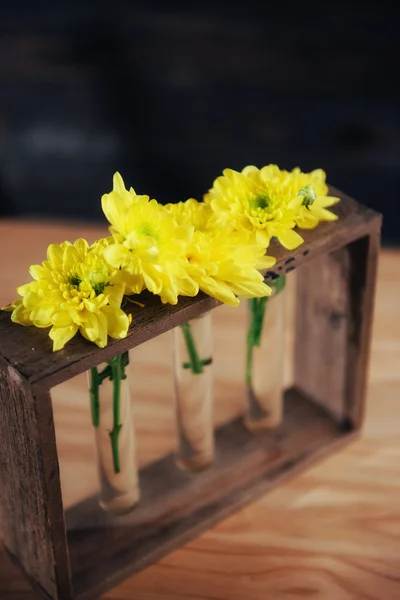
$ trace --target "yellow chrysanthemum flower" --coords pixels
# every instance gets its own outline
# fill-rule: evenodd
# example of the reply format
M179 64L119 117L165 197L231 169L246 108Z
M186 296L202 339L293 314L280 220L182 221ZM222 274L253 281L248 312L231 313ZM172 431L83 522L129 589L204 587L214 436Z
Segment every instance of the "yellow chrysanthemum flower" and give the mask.
M249 298L268 296L271 292L271 288L264 283L264 279L258 269L267 269L275 264L275 258L265 256L265 249L253 243L249 243L248 238L228 230L218 229L205 232L197 230L194 235L188 251L189 266L189 274L198 284L202 291L224 303L234 306L240 305L238 296Z
M32 325L42 328L51 327L49 335L53 342L53 351L59 350L79 331L87 339L100 347L105 347L107 343L107 336L120 339L126 336L131 318L120 308L124 293L124 285L113 281L114 271L101 256L103 245L101 241L90 246L85 240L79 239L73 243L52 244L48 247L47 260L40 265L31 265L30 273L34 280L18 288L17 292L23 297L4 309L13 311L11 317L14 322L24 325Z
M126 284L128 293L138 294L145 288L154 294L159 295L163 303L177 304L179 295L194 296L198 293L198 286L188 274L186 252L187 246L193 235L194 229L192 225L178 225L172 213L164 206L146 196L137 196L132 187L128 193L120 175L115 173L113 183L113 192L102 197L102 205L104 213L111 224L110 230L116 241L104 250L104 256L111 266L121 270L120 276Z
M205 198L211 205L217 220L222 224L228 224L234 229L241 231L247 231L255 240L256 244L267 248L272 237L276 237L283 246L292 250L304 242L300 235L292 229L296 226L295 217L296 213L301 204L303 199L292 195L289 179L289 172L281 170L275 165L269 165L259 169L254 166L247 166L240 172L229 169L225 169L222 176L217 178Z
M189 262L188 271L192 279L197 282L202 291L224 303L234 306L239 304L238 296L251 298L265 296L271 294L271 289L264 283L263 278L258 269L267 269L275 263L275 258L265 256L265 248L258 246L250 241L247 233L234 232L227 226L222 227L214 222L214 215L210 205L192 198L184 202L167 205L168 209L174 214L179 225L192 223L196 229L187 249L187 257Z
M303 173L299 168L295 168L290 174L289 180L292 198L302 196L302 203L298 209L295 218L296 223L300 228L307 229L312 229L316 227L320 221L334 221L339 217L326 209L340 201L340 198L328 196L328 187L326 184L326 174L321 168L308 173Z

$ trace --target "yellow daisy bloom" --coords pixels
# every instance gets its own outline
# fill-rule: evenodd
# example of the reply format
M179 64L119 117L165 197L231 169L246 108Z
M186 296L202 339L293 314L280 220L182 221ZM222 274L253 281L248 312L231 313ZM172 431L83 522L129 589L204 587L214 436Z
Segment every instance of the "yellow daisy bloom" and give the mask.
M292 198L288 172L281 170L275 165L268 165L260 169L254 166L247 166L240 172L229 169L225 169L222 176L217 178L205 198L211 205L217 220L222 224L228 224L234 229L240 231L247 231L254 239L257 245L267 248L272 237L276 237L283 246L292 250L304 242L300 235L292 229L296 226L295 218L296 212L302 202L302 198Z
M124 285L113 282L114 272L101 256L101 241L91 246L83 239L79 239L73 243L52 244L48 247L47 260L40 265L32 265L29 271L34 280L16 289L21 298L4 309L13 311L11 317L14 322L24 325L32 325L42 328L51 327L49 335L53 342L53 351L60 350L78 331L87 339L100 347L106 347L108 335L118 339L125 337L131 320L120 307L124 293Z
M198 286L188 274L186 252L187 245L193 236L194 229L192 225L178 225L171 211L154 200L150 200L149 196L137 196L132 188L129 192L125 189L121 176L117 173L114 177L114 187L112 193L102 196L102 205L104 213L111 224L110 230L114 237L115 242L104 249L104 257L113 268L120 269L120 276L126 284L127 294L139 294L144 288L160 296L163 303L177 304L179 295L194 296L198 293Z
M168 209L173 213L179 225L192 223L196 229L187 249L187 257L189 262L188 271L192 279L197 282L202 291L226 304L236 306L240 303L237 296L250 297L258 297L270 295L271 290L263 281L263 277L258 270L270 268L275 262L274 258L265 256L265 248L258 246L250 241L247 233L234 232L227 226L222 227L215 222L214 215L209 203L199 202L191 197L185 202L167 205Z
M249 243L247 235L244 236L231 230L218 228L204 232L196 230L188 250L189 274L198 284L202 291L224 303L234 306L240 305L238 296L249 298L267 296L271 294L271 288L265 284L263 276L258 269L267 269L275 264L275 258L265 255L265 249L253 243Z
M302 202L296 213L295 220L298 227L305 229L312 229L316 227L320 221L332 221L337 220L338 216L326 209L339 202L340 198L328 196L328 187L325 182L326 180L326 174L321 168L308 173L303 173L299 168L295 168L291 173L290 181L291 193L294 198L301 196Z

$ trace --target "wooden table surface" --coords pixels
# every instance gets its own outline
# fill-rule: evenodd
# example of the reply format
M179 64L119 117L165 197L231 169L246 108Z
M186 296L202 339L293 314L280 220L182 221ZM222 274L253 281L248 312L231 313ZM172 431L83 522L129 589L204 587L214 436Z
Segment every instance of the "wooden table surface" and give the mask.
M102 596L103 600L297 600L301 598L316 600L400 600L400 250L386 249L381 252L368 397L367 419L361 439L237 513L197 539ZM172 405L171 332L134 349L132 371L135 416L141 466L174 449L174 425ZM67 507L96 490L93 433L91 427L85 377L81 376L53 389L53 397L64 501ZM106 231L97 226L2 220L0 224L0 306L15 298L15 286L29 280L27 273L30 264L43 260L47 243L84 236L93 241ZM216 423L227 421L242 410L243 332L245 313L244 306L237 309L221 307L214 310ZM32 600L36 597L27 583L0 551L0 600ZM294 288L294 273L287 287L286 380L290 384Z

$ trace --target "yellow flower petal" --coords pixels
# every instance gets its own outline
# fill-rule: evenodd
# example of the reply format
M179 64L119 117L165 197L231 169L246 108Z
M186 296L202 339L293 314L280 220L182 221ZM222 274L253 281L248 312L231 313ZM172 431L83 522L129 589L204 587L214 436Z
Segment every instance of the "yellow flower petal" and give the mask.
M26 309L23 304L22 300L18 300L8 307L6 307L2 310L8 310L12 309L13 311L11 316L11 320L15 323L17 323L25 326L29 326L33 324L30 318L30 310Z
M266 269L268 269L274 266L277 260L273 257L265 255L265 256L258 258L256 264L256 268L261 270Z
M56 244L51 244L48 248L47 253L47 257L50 264L53 269L58 269L62 266L63 256L63 250L60 245Z
M200 289L207 294L215 298L221 302L227 304L231 306L238 306L240 302L231 289L226 283L217 280L213 278L208 278L206 277L201 279L200 285Z
M304 229L314 229L318 224L318 219L314 212L306 212L309 214L305 214L306 210L301 214L302 215L297 217L296 221L299 228Z
M317 170L313 170L310 174L313 179L320 180L321 184L325 184L326 176L326 172L321 169L315 169Z
M255 231L255 237L257 245L258 245L267 249L269 246L271 239L271 234L265 229L260 229Z
M94 342L98 338L99 334L99 325L97 315L91 312L86 311L85 318L80 327L80 331L84 337L90 341Z
M80 257L80 253L78 249L73 245L68 245L64 250L62 260L62 267L63 271L68 272L73 270L79 262Z
M114 244L104 249L104 256L106 260L109 264L115 268L118 268L126 262L129 258L129 251L126 247L119 244Z
M49 273L47 269L42 266L38 265L31 265L29 269L29 272L33 279L38 280L48 277Z
M279 242L286 248L290 250L294 249L304 242L303 238L296 232L292 229L288 229L286 230L281 230L277 235Z
M57 327L53 326L49 333L49 337L53 340L53 351L57 351L63 348L68 341L77 333L78 329L77 325L71 325L66 327Z
M257 298L271 295L272 290L266 283L250 281L248 282L233 283L232 288L236 295L241 296L248 298Z
M118 194L122 195L126 190L124 182L122 177L119 172L116 172L113 177L113 190L117 192Z
M128 317L122 309L109 306L107 306L102 311L107 320L108 334L112 337L118 339L122 339L126 337L131 318L131 316Z
M52 314L52 322L54 326L58 328L67 327L73 324L73 321L69 313L65 311L59 311Z
M84 239L83 238L79 238L74 242L73 246L78 250L79 254L83 254L86 253L89 247L89 246L88 242ZM79 256L78 254L78 258L79 260Z
M124 283L120 282L121 283L113 283L112 285L105 288L104 293L107 296L109 305L116 307L120 307L122 303L125 291L125 287L126 287Z
M319 220L324 221L334 221L338 219L337 215L321 207L316 207L315 211L315 215L317 216Z
M298 210L302 206L304 198L305 197L301 195L297 195L289 202L288 207L289 208L292 210Z
M43 328L49 327L52 323L52 316L54 312L54 307L50 305L37 304L32 310L30 314L30 318L32 322L36 327Z
M108 327L108 322L106 316L102 313L96 314L97 324L97 332L98 330L97 336L94 342L98 347L103 348L107 345L107 341L108 333L107 335ZM81 327L80 329L82 329L82 325Z
M253 166L254 165L250 165L243 168L242 172L245 176L252 174L256 174L258 171L257 167Z
M184 278L180 278L177 283L178 293L180 295L188 296L189 297L193 297L197 295L199 291L199 284L190 277L186 277Z
M31 292L33 285L32 287L32 282L30 283L24 284L20 286L17 287L17 292L20 296L24 297L26 295L30 292Z
M126 231L124 224L124 219L122 215L126 213L126 204L123 198L118 194L114 192L109 193L102 196L101 201L102 209L108 221L124 235Z
M332 206L340 202L340 198L336 197L328 196L319 196L317 199L317 205L321 207L326 208L330 206Z
M162 289L162 281L157 272L149 266L146 272L143 273L143 278L147 289L154 294L159 295Z

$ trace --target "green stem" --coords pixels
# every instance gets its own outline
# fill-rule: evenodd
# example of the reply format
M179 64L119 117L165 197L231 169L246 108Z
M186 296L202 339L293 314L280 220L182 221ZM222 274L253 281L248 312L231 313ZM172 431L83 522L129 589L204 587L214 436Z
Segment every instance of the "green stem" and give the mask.
M287 276L283 275L276 279L273 285L272 286L275 290L274 296L275 294L275 296L279 293L285 288L286 282L286 277Z
M201 362L202 366L207 366L211 364L212 364L213 360L212 358L207 358L209 359L202 359ZM182 366L183 366L184 369L191 369L191 363L189 362L184 362Z
M250 312L250 322L247 337L246 360L245 380L248 387L251 387L252 375L253 349L256 343L259 303L257 298L253 298L248 301Z
M100 413L99 390L99 386L101 382L99 376L98 370L96 366L91 369L91 376L90 395L91 407L92 423L94 427L98 428L100 423Z
M262 332L266 308L267 301L267 297L260 297L256 305L257 308L255 317L254 328L253 332L254 336L253 340L255 346L260 346L261 342Z
M113 358L107 361L107 365L100 373L96 367L91 369L91 382L90 391L92 422L94 427L99 427L100 421L100 403L99 392L100 386L106 378L113 382L113 428L110 434L114 470L115 474L120 472L119 438L119 434L122 428L120 421L121 383L127 376L125 370L129 363L129 352L125 352L120 355Z
M261 344L263 327L268 297L263 297L259 298L253 298L248 300L250 312L250 322L247 337L246 359L245 372L245 381L247 386L251 388L252 378L253 350L255 346L260 346ZM280 276L270 285L273 289L274 297L284 289L286 281L286 276Z
M109 378L111 381L112 379L112 371L110 365L107 365L99 374L98 372L98 377L99 385L101 385L104 380L104 379Z
M126 371L125 373L125 369L129 364L129 352L127 351L121 354L121 377L123 380L127 378Z
M189 357L189 365L194 375L195 374L201 374L203 371L203 362L200 358L197 349L195 341L192 334L191 326L189 322L184 322L181 326L185 341ZM182 366L185 368L186 363Z
M249 389L251 387L252 377L251 378L252 372L253 347L250 328L248 334L247 338L246 359L246 364L245 379L246 385Z
M119 446L118 441L120 432L122 428L122 424L120 422L120 408L121 386L121 380L124 373L121 359L121 355L119 355L107 362L111 367L112 372L113 390L113 428L109 435L110 435L112 451L114 471L116 473L120 473L120 463Z

